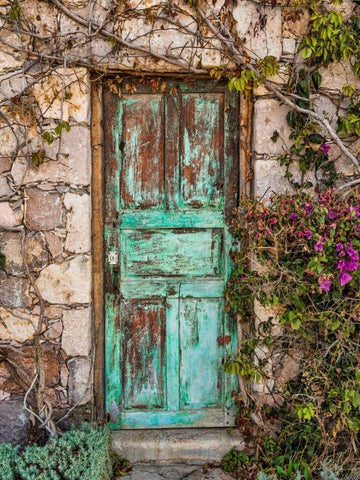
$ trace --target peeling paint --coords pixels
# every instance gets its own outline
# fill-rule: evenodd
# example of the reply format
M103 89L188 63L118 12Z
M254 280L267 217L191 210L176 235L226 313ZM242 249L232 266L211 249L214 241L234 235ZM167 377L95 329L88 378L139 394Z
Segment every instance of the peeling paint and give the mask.
M223 87L207 92L205 82L200 87L177 84L178 92L175 99L171 95L151 93L142 85L136 94L124 96L116 101L117 109L111 137L109 168L107 174L107 214L105 236L109 252L119 246L120 266L108 266L106 303L107 389L108 410L114 401L119 409L116 426L124 428L215 426L225 426L225 404L229 403L232 386L222 368L224 357L237 343L218 344L217 337L225 335L234 338L234 324L224 311L223 290L229 270L228 254L231 243L225 219L225 207L234 208L237 176L224 174L232 170L230 162L237 162L237 153L231 148L237 129L223 105L230 102L231 94ZM225 152L229 153L225 163Z

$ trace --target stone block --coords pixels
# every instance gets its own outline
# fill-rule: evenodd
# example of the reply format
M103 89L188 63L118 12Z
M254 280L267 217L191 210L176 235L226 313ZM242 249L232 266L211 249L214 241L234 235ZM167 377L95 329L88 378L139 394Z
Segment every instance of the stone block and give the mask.
M13 228L19 225L19 222L15 215L13 210L8 202L0 202L0 228Z
M340 4L334 5L331 3L329 4L329 8L333 10L339 11L342 15L343 19L345 22L349 20L353 14L355 8L357 4L352 0L342 0Z
M270 197L272 192L286 193L287 192L293 193L292 187L288 180L285 177L285 171L284 167L281 167L278 160L261 160L259 159L255 161L254 168L254 194L257 196L261 196ZM294 181L300 181L300 172L295 168L291 168L291 172L294 176ZM304 180L314 182L313 174L310 171L306 176Z
M325 95L316 94L311 97L313 104L314 110L318 113L323 115L330 121L331 125L336 131L337 127L337 119L339 115L345 115L345 105L339 105L336 97L332 99ZM326 136L327 131L323 128L323 132Z
M288 72L284 71L284 69L281 69L279 73L275 75L268 77L268 80L273 84L279 88L280 88L288 83L289 77ZM260 84L260 85L254 88L254 95L257 96L262 96L271 94L270 90L268 90L265 86Z
M6 197L12 194L12 192L11 188L10 188L6 177L2 176L0 176L0 197Z
M64 205L68 211L67 216L67 233L65 245L66 250L76 253L82 253L90 251L91 247L91 219L90 215L91 207L91 203L90 196L86 194L82 195L71 193L66 193L64 197Z
M84 255L75 257L60 264L52 264L45 268L40 274L36 282L43 298L50 303L55 304L66 304L70 305L76 303L90 303L91 299L91 266L89 256Z
M284 34L297 38L302 38L308 30L310 20L310 16L309 12L306 8L302 8L294 17L294 10L291 6L284 9L284 13L285 21L283 26L283 30Z
M293 143L289 139L290 129L286 122L286 116L289 110L285 105L280 105L278 101L274 99L260 99L255 102L254 113L254 150L257 154L278 155L284 153L285 149ZM275 143L270 139L275 130L279 133L279 137Z
M11 275L20 275L25 272L23 260L21 250L21 233L11 232L7 232L3 233L0 233L0 250L5 257L5 272Z
M283 41L283 54L286 55L294 55L296 51L297 47L297 43L295 38L284 38Z
M44 234L39 232L34 235L27 236L25 242L25 258L27 263L30 270L35 271L39 271L47 265L48 261L48 253L46 248L46 244Z
M353 72L350 63L343 61L345 62L340 62L328 65L330 66L320 68L319 71L322 76L321 88L328 90L341 92L342 88L345 83L353 85L360 89L360 79Z
M68 395L69 403L73 405L76 404L82 404L87 403L90 399L91 389L90 387L92 382L90 377L91 371L90 359L83 357L74 357L67 362L67 367L69 372L68 383Z
M24 385L29 386L34 377L36 369L36 364L35 351L34 347L22 347L17 349L3 349L7 358L14 364L18 365L17 374L21 380L21 384L18 384L12 376L6 373L6 363L3 364L0 373L0 389L12 393L18 393L24 390ZM44 342L41 346L42 347L45 370L45 385L49 388L56 386L60 380L60 364L54 346L48 342Z
M28 167L28 162L26 159L22 158L17 158L13 163L11 169L11 174L15 187L19 187L23 184L24 178L29 166ZM31 167L34 168L36 167Z
M200 428L181 429L119 430L114 431L112 437L113 441L112 446L114 452L127 458L133 463L141 462L145 462L150 466L152 462L166 464L186 463L192 465L216 462L220 462L222 458L231 448L235 447L240 450L244 449L245 445L244 439L240 431L235 428L230 430L223 428ZM172 480L179 477L168 477ZM151 472L148 478L152 480Z
M63 253L63 246L61 238L59 236L52 232L46 232L45 237L46 235L47 246L50 253L53 258L57 257Z
M15 135L19 135L19 139L21 136L19 131L19 127L15 125L13 129L2 125L2 127L0 130L0 138L1 152L1 156L5 157L5 165L7 166L9 161L6 157L11 158L12 154L17 148L17 141ZM1 51L0 53L0 62L1 60ZM10 59L7 56L6 60Z
M34 94L42 111L44 118L55 119L62 119L63 121L81 123L89 123L90 119L90 97L89 74L85 68L68 68L67 70L59 68L41 82L34 85ZM62 100L60 92L65 88L66 98ZM66 132L62 135L66 137Z
M11 311L0 307L0 341L15 341L21 343L33 339L38 323L38 317L33 315L29 315L19 311L13 310Z
M44 333L44 336L47 340L52 341L59 338L62 334L63 328L61 321L56 321L52 323L48 326L48 327Z
M63 216L63 209L61 197L58 193L51 193L42 191L35 188L28 188L25 192L25 225L31 230L50 230L62 226Z
M0 174L10 171L12 163L10 158L2 157L4 158L0 158Z
M31 305L31 298L29 294L29 281L24 278L20 278L12 276L7 276L4 272L0 270L0 304L5 307L13 308L24 307Z
M61 343L62 348L68 356L88 356L91 348L91 311L89 307L81 310L64 310L63 315L63 331Z
M89 0L64 0L64 5L68 7L69 9L78 10L76 9L81 9L87 6L89 2Z
M259 15L258 6L254 3L248 0L243 0L234 8L233 15L237 23L236 27L240 38L244 38L246 48L256 56L263 57L269 55L275 56L279 60L282 53L281 33L282 31L282 16L280 8L263 7L267 17L267 22L264 29L258 28Z
M221 55L220 51L216 50L207 49L203 49L201 52L201 64L202 68L210 68L219 66L221 63Z
M29 415L25 409L23 403L23 397L16 398L12 398L8 400L0 402L0 443L9 443L21 445L25 444L28 442L30 426Z
M353 162L349 158L345 157L341 150L336 144L332 144L329 153L329 158L334 162L336 170L339 174L351 177L357 175L357 170ZM360 148L360 142L358 141L352 145L352 153L356 156L357 152Z
M80 127L71 127L70 132L65 132L62 139L61 146L61 154L58 162L57 155L59 147L59 140L55 141L51 146L45 146L46 157L49 159L38 167L31 167L27 169L24 181L25 184L33 182L45 181L50 179L54 182L64 182L68 184L83 185L89 185L91 177L91 149L90 128L82 126ZM18 159L15 163L23 162Z
M46 318L52 319L56 319L61 318L62 314L62 309L61 307L51 306L47 306L46 308L45 306L45 311L44 313Z

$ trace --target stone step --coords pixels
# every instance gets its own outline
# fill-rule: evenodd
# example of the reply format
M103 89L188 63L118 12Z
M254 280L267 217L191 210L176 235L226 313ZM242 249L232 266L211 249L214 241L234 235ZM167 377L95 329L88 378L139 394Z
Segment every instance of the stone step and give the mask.
M234 446L240 449L244 447L243 437L237 429L230 430L226 428L190 428L188 429L168 429L146 430L118 430L113 432L113 448L116 453L132 462L167 462L171 463L182 462L194 463L220 462L223 456Z
M116 480L196 480L233 480L233 477L227 474L217 467L211 466L200 467L199 465L177 464L171 464L163 465L147 463L141 463L139 464L134 464L131 471L127 475L120 477L116 477Z

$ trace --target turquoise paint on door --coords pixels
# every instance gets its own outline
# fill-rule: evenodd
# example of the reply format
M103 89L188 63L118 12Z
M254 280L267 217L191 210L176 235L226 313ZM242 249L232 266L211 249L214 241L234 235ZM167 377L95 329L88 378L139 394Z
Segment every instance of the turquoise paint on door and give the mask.
M224 310L223 290L229 271L229 254L231 239L227 226L232 210L237 204L238 180L238 135L239 101L237 95L229 93L226 86L208 82L195 82L191 84L169 81L165 92L154 92L144 84L136 85L136 92L119 98L107 90L104 95L105 120L105 176L106 180L105 233L107 254L115 250L119 255L118 265L105 264L106 312L106 404L114 425L120 428L222 426L230 425L231 393L236 387L236 378L224 373L223 364L227 355L236 349L236 324Z

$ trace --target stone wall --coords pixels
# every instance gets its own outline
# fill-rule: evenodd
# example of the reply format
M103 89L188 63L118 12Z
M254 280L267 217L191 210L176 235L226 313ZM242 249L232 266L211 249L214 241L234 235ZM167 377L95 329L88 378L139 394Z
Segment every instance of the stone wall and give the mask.
M31 166L26 158L17 158L13 161L7 155L0 158L1 183L0 198L0 221L2 228L0 235L0 250L6 258L5 267L0 270L0 330L1 346L11 361L23 367L23 384L28 385L34 374L33 346L25 346L32 341L39 321L40 308L36 291L37 287L46 305L44 315L45 319L41 339L45 352L47 369L46 387L55 407L86 403L90 400L91 388L91 201L90 194L91 172L90 107L90 88L87 71L79 70L75 73L83 79L81 91L75 82L71 88L72 101L67 104L61 116L71 123L71 129L61 140L61 152L59 157L59 140L50 145L44 144L46 161L38 167ZM0 365L0 392L3 396L24 392L3 361ZM59 112L52 106L53 110L47 112L50 122L59 117ZM33 284L29 278L27 268L32 278Z
M0 361L0 403L12 395L23 394L34 376L35 366L32 342L40 316L39 291L45 303L44 320L41 337L46 363L46 390L55 408L64 408L88 403L92 397L92 343L91 196L91 86L89 73L86 68L60 66L30 89L41 115L42 128L51 132L58 121L67 121L71 128L50 145L45 142L36 125L25 131L21 126L0 124L0 251L6 258L5 266L0 269L0 348L9 361ZM309 18L304 12L296 21L286 20L286 10L282 6L258 8L253 1L240 0L233 12L239 34L256 55L273 55L282 62L283 72L273 80L281 84L286 78L286 64L293 58L300 37L306 30ZM272 189L285 190L289 188L277 159L288 142L288 131L285 120L287 108L279 103L263 86L254 91L253 142L252 168L254 194L261 195ZM136 74L146 71L159 74L177 71L178 67L126 50L112 54L112 43L104 39L82 45L83 55L98 59L99 65ZM0 52L0 100L14 100L26 82L31 85L31 73L23 75L28 59L9 48ZM25 15L36 24L39 32L69 32L78 27L64 14L55 15L52 6L39 0L30 0L21 3ZM332 100L338 98L343 82L359 84L346 65L335 65L323 71L323 89L316 100L319 111L336 112ZM92 17L101 22L108 1L71 0L63 2L71 11L87 18L91 7ZM181 46L187 39L165 30L160 31L149 40L154 51L160 52L175 45ZM219 66L222 60L220 52L198 48L194 62L204 68ZM133 23L130 18L122 27L123 38L128 38L148 29L148 24ZM268 14L265 29L255 28L262 12ZM350 15L356 4L348 0L343 3L345 15ZM40 151L44 162L36 166L28 159ZM269 140L275 129L281 134L276 144ZM19 378L14 376L13 363L21 366ZM8 69L16 65L18 73L8 78ZM26 155L20 153L15 139L23 144ZM340 158L341 168L352 170L345 160ZM160 2L145 0L144 6L150 7ZM0 0L0 8L9 8L9 2ZM70 46L69 63L77 46ZM214 7L220 10L225 1L218 1ZM31 113L30 106L22 106L22 112ZM66 92L59 99L58 91ZM334 148L332 155L339 155Z

